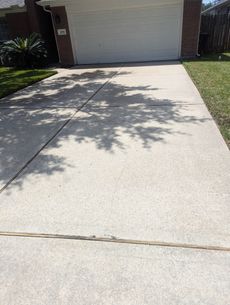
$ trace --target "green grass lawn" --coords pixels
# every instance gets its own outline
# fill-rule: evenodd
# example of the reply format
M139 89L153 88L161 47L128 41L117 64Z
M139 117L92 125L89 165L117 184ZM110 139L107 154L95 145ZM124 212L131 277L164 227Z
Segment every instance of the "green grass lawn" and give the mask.
M16 91L41 80L55 74L56 72L51 70L39 69L29 69L23 70L8 68L0 67L0 98L1 98L10 94Z
M193 60L185 60L183 64L193 80L201 94L210 112L217 123L223 136L227 143L230 149L230 53L225 53L223 54L219 54L203 56L201 58ZM219 58L221 55L221 59Z

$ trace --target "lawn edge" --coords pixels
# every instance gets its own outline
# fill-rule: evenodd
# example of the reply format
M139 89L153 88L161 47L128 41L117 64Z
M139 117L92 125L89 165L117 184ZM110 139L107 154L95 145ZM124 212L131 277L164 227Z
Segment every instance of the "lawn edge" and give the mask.
M13 91L10 93L1 97L0 98L0 104L3 99L11 96L17 92L18 92L26 88L33 86L33 85L43 81L44 80L45 80L59 73L57 72L59 71L54 70L50 70L51 73L52 71L52 74L39 80L35 81L30 81L32 82L27 85L21 87L14 91ZM47 71L49 71L48 68ZM40 70L42 70L41 68Z
M210 110L205 98L200 91L197 84L195 80L191 74L191 73L184 63L185 61L182 60L181 62L184 68L188 74L191 80L198 91L202 99L203 100L206 107L213 120L219 131L221 136L229 151L230 151L230 143L227 142L227 138L226 140L224 136L222 133L220 128L221 128L216 120L216 119L213 114L211 110Z

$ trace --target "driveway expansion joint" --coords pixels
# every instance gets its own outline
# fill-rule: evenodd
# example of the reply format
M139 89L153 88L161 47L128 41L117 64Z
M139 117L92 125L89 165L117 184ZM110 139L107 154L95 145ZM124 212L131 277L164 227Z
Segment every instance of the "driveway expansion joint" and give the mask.
M53 234L37 233L15 232L8 232L0 231L0 238L3 237L33 238L46 239L54 239L69 240L82 241L95 242L112 243L121 244L146 246L159 247L172 248L185 249L196 250L211 251L226 252L230 252L230 247L223 247L212 245L200 245L185 243L177 243L157 241L151 241L139 240L127 239L117 238L113 236L109 237L98 237L93 235L91 236L69 235Z

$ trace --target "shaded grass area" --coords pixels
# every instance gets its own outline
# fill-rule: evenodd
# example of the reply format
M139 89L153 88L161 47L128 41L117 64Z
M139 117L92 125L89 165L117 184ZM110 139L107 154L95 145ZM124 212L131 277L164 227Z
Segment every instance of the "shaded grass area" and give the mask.
M4 97L18 90L26 87L43 79L53 75L57 73L56 72L51 70L39 69L28 69L24 70L14 69L10 68L0 67L0 98Z
M201 94L210 112L217 123L224 138L230 149L230 53L226 53L222 54L216 54L206 55L194 60L186 60L182 62L193 80Z

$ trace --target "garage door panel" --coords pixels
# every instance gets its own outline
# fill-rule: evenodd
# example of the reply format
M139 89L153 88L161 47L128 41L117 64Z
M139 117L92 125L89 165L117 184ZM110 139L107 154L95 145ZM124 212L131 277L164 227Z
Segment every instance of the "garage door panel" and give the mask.
M180 17L181 11L180 6L168 6L167 9L161 7L118 10L79 14L72 13L71 22L74 34L74 46L79 64L90 63L100 63L130 61L148 61L162 59L177 59L179 55L180 29Z
M105 41L106 46L109 41L117 40L122 41L123 44L129 40L130 41L138 42L143 41L147 42L146 38L150 38L150 43L152 39L161 39L164 35L166 39L162 39L161 44L165 44L169 43L171 44L174 40L175 35L177 35L177 29L174 29L175 21L173 20L168 20L167 26L163 21L159 20L159 22L152 23L150 27L146 28L146 24L140 25L133 25L128 24L124 26L120 26L120 27L116 29L116 24L111 25L107 26L97 26L85 27L84 31L77 33L77 39L83 44L94 43L95 37L95 31L97 34L97 42L101 41ZM169 35L169 31L168 27L171 27L170 33L173 35ZM109 35L110 32L113 35Z
M157 6L165 7L169 5L169 6L174 5L181 5L183 1L184 0L68 0L68 4L69 10L70 12L81 13L96 12L96 11L100 12L107 9L107 10L111 10L122 9L122 10L135 8L139 9L152 7ZM96 6L95 4L96 1Z
M76 23L81 26L84 25L84 29L92 27L103 27L103 29L106 24L106 27L112 27L116 26L123 27L130 26L132 23L132 26L151 25L156 24L154 23L162 22L162 18L165 24L173 20L177 22L180 18L180 10L178 10L178 7L170 6L166 8L162 9L158 7L153 9L154 8L146 9L130 9L126 11L117 10L115 11L106 11L94 13L85 13L80 15L76 13L72 13L74 17L74 26Z

